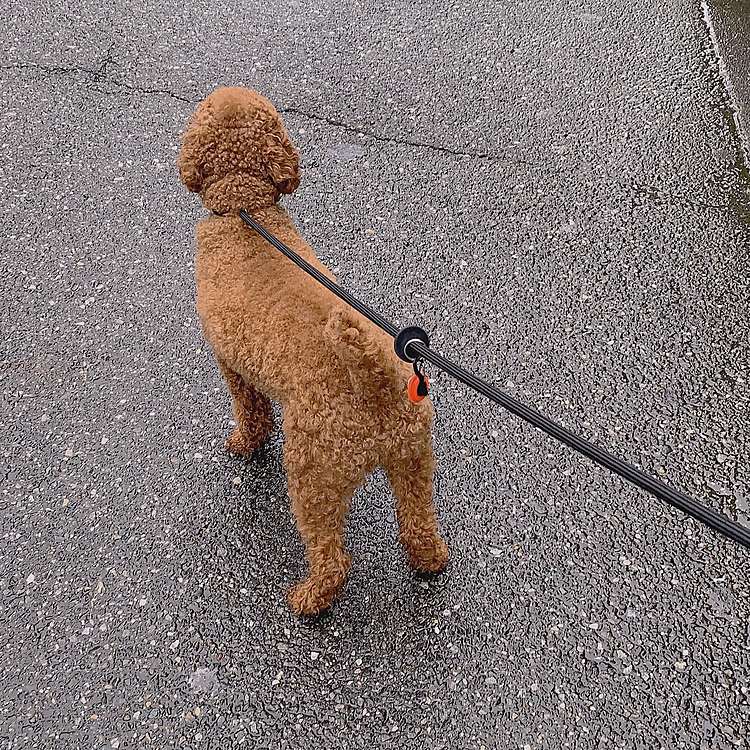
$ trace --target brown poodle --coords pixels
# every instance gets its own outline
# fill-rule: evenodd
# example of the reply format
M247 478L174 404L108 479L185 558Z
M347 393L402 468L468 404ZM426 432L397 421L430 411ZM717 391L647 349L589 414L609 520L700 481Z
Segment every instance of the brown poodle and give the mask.
M397 358L390 338L298 268L242 222L237 214L242 208L313 265L333 278L298 232L285 210L278 203L281 194L294 192L300 181L299 157L274 107L257 93L240 87L217 89L200 104L189 125L178 161L181 179L213 213L197 225L197 307L205 337L211 345L232 398L236 427L225 443L231 453L250 456L273 430L271 399L282 403L285 465L292 510L305 545L310 577L290 589L289 602L296 613L314 614L327 607L343 585L352 560L344 548L344 525L353 492L378 465L384 468L395 495L400 539L413 569L440 572L448 563L448 550L437 528L433 503L434 456L431 437L432 409L428 400L412 404L405 389L411 367Z

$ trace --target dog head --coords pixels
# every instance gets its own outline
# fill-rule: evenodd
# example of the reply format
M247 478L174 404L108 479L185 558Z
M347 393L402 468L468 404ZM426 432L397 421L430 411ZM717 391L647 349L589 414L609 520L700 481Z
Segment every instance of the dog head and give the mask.
M298 187L300 180L299 154L291 142L278 113L270 102L255 92L244 88L219 88L201 102L184 136L178 164L181 179L189 190L198 193L207 208L222 213L269 206L278 201L282 193L291 193Z

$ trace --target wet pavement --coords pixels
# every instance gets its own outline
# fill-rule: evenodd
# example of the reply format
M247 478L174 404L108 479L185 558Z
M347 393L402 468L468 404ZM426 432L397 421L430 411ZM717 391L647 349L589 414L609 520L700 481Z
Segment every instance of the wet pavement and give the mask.
M231 420L230 404L196 320L192 274L193 228L204 212L175 175L178 137L197 101L218 84L250 84L278 104L305 163L303 185L285 203L304 233L346 287L396 322L418 321L432 332L433 347L507 388L510 394L746 524L750 513L748 186L732 102L702 6L692 1L458 3L280 2L269 9L254 0L244 3L24 5L0 8L0 224L2 235L0 517L1 747L6 748L555 748L744 748L750 719L750 577L747 551L586 461L438 373L431 373L436 411L437 507L453 556L448 573L431 581L412 576L396 543L392 500L379 474L357 495L347 536L355 562L343 600L315 622L298 621L287 608L284 589L303 573L302 550L288 512L278 431L265 451L250 461L232 460L221 448Z
M728 95L736 115L746 154L750 154L750 0L713 0L705 6L707 22L712 33Z

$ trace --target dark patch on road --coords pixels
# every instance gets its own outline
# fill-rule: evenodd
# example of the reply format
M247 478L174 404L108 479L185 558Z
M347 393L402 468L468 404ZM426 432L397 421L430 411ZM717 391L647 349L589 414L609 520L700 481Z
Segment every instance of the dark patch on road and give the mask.
M719 68L726 85L730 100L724 110L724 114L731 131L736 134L742 146L733 167L740 179L733 189L727 191L731 205L743 225L750 231L750 0L711 0L706 5L704 0L704 13L719 62Z

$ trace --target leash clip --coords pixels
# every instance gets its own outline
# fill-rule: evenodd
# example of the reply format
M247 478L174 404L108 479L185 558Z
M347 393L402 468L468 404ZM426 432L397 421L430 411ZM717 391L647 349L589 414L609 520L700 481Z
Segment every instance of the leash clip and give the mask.
M399 358L413 364L414 375L410 377L407 387L409 398L415 403L419 403L428 395L429 381L420 368L420 360L418 354L411 349L412 343L421 343L429 348L429 335L422 328L415 326L409 326L399 332L394 341L394 348Z
M411 376L408 382L407 390L410 400L415 403L419 403L428 395L429 387L429 382L427 378L421 370L417 358L413 362L414 375Z

